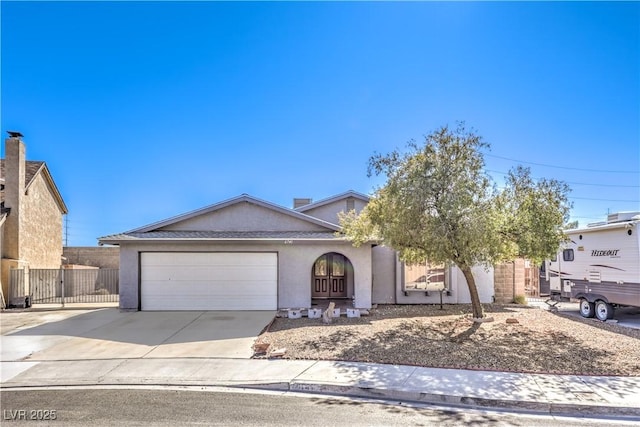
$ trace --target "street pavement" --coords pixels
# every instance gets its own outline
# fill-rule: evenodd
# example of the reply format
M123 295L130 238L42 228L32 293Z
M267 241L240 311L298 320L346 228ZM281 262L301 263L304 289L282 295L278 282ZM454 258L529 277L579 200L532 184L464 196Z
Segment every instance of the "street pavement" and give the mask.
M218 386L316 393L475 407L522 410L542 413L626 417L640 420L640 377L588 376L513 373L432 368L397 365L327 361L294 361L274 359L252 359L246 350L275 313L260 312L121 312L114 308L96 310L2 313L1 388L7 390L25 387L56 386L185 386L201 387Z

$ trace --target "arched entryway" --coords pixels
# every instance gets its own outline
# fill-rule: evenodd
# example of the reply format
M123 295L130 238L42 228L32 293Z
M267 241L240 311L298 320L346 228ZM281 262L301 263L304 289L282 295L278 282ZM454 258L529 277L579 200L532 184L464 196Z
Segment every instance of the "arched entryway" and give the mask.
M313 265L311 273L312 299L348 299L353 297L353 267L348 258L341 254L334 252L326 253L317 258Z

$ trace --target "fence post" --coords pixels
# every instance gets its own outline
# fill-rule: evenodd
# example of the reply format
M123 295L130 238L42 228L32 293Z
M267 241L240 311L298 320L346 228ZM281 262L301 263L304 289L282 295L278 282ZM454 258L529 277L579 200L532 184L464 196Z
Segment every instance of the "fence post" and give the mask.
M64 270L62 266L60 268L60 274L61 294L61 298L62 306L64 309L65 303L65 289Z

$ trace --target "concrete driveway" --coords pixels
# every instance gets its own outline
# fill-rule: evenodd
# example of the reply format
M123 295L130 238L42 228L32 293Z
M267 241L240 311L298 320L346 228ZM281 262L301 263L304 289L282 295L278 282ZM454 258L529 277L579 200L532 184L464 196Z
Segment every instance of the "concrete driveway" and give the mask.
M1 362L65 360L192 357L249 359L252 355L252 345L257 336L276 314L271 311L236 311L150 312L121 312L115 308L92 310L76 310L45 312L30 311L18 312L5 311L1 313L2 336L1 341Z

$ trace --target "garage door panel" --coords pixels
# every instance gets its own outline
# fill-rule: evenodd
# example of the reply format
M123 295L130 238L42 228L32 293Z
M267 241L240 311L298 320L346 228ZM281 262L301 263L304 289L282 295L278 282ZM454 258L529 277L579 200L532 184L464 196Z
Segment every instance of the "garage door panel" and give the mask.
M240 253L234 252L212 252L208 253L190 252L174 252L170 253L162 252L147 252L141 261L142 265L155 265L160 266L173 265L178 261L183 265L197 266L201 265L224 266L232 265L241 266L247 265L272 266L272 259L276 257L276 253L252 252L244 252Z
M186 311L201 310L212 310L210 303L201 297L190 297L184 299L178 304L167 306L166 303L166 299L160 299L150 298L147 304L150 307L156 307L161 306L165 308L148 308L145 310L170 310L175 311L182 310ZM263 299L256 297L254 298L241 298L229 299L225 307L221 308L217 308L214 310L231 310L227 307L240 306L243 308L235 310L272 310L264 308L265 302Z
M192 293L199 295L227 295L231 296L240 294L250 297L252 293L265 295L269 295L273 293L273 289L262 281L228 281L224 283L218 283L213 286L211 282L202 280L196 281L152 280L154 281L145 281L146 288L152 290L153 295L160 293L168 295L173 293L177 290L184 291L182 295Z
M273 280L277 279L277 268L270 266L266 267L258 266L260 267L250 266L236 267L222 266L218 267L206 266L189 266L187 270L182 269L178 270L173 266L159 266L151 268L146 267L145 272L145 280L165 280L196 281L200 280L229 281L236 281L240 280L255 281Z
M277 253L142 253L141 258L141 301L143 310L275 310L277 306Z

